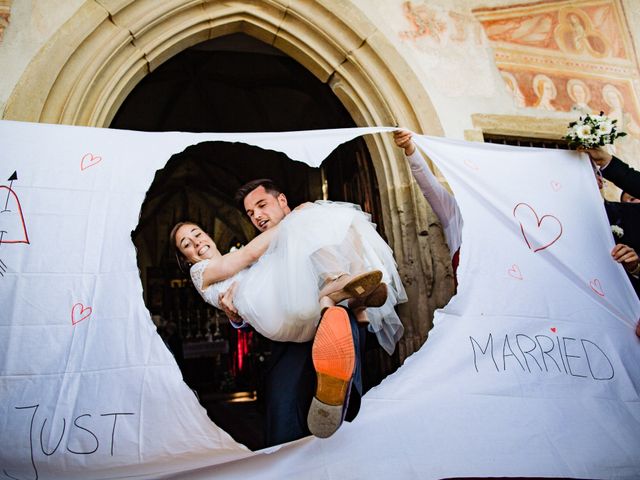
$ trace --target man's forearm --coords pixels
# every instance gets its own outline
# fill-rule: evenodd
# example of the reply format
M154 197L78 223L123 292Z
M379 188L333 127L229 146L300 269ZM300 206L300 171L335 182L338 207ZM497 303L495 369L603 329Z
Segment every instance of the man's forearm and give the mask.
M613 183L619 188L635 197L640 197L640 172L634 169L618 158L614 156L609 164L601 170L603 177Z

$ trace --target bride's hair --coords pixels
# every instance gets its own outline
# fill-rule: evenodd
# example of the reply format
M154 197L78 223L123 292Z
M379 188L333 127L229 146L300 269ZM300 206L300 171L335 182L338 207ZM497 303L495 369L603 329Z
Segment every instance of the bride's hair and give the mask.
M276 197L281 193L283 193L281 188L271 179L263 178L250 181L241 186L236 192L234 199L240 208L244 211L244 200L247 195L260 186L264 187L265 191Z
M193 222L189 221L182 222L178 222L172 229L169 236L170 242L174 249L176 258L180 271L184 274L189 278L190 278L189 272L191 265L183 254L178 247L176 241L176 237L178 229L185 225L193 225L199 228L199 225Z

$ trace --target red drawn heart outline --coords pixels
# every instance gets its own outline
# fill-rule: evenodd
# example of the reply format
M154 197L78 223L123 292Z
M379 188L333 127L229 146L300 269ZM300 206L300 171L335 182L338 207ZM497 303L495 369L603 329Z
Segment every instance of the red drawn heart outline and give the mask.
M0 240L0 244L6 243L9 244L21 243L30 244L22 210L20 202L18 197L16 193L9 187L4 185L0 185L0 189L7 189L11 195L12 194L15 199L17 204L24 235L24 240L5 240L4 237Z
M94 155L90 152L88 152L82 157L80 165L82 171L96 165L97 164L102 161L102 157L98 155ZM88 159L88 163L89 164L85 165L85 160L89 155L90 159Z
M550 183L552 188L555 192L558 192L562 187L562 185L558 182L554 180L553 179Z
M86 307L81 303L77 303L73 305L71 312L71 317L72 325L75 325L80 322L88 318L92 313L92 307L88 306ZM80 309L79 315L83 315L84 312L88 310L88 313L80 318L76 320L75 315L76 307L79 307Z
M598 295L602 297L606 297L600 281L598 278L593 278L589 283L590 288Z
M518 266L519 265L513 264L508 270L508 275L515 279L519 280L523 280L523 277L521 271Z
M474 162L472 160L466 159L465 158L464 163L468 168L477 171L480 169L478 165Z
M555 220L560 227L560 231L556 237L550 242L544 245L533 250L534 253L545 249L549 247L555 243L561 236L563 232L563 228L562 224L558 218L553 215L547 214L543 215L542 217L538 217L537 213L528 203L522 202L517 204L514 208L513 212L513 216L517 219L516 215L516 211L520 206L524 206L530 209L533 213L536 219L538 229L545 218L551 218ZM526 235L522 222L519 221L521 232L525 241L527 245L530 250L533 249Z

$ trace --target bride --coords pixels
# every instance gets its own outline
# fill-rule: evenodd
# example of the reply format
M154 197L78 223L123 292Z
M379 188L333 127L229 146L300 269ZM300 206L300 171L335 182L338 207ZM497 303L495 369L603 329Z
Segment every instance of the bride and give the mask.
M195 223L181 222L174 227L170 235L171 244L175 246L179 264L188 266L194 286L206 301L219 309L218 297L235 283L234 303L241 317L263 335L275 341L307 342L313 338L323 308L347 300L351 308L367 307L369 330L377 334L380 344L391 354L404 330L393 306L406 300L406 295L400 279L391 249L377 233L367 214L356 205L345 203L317 202L302 205L283 218L278 225L261 233L243 248L223 255L218 250L212 239Z

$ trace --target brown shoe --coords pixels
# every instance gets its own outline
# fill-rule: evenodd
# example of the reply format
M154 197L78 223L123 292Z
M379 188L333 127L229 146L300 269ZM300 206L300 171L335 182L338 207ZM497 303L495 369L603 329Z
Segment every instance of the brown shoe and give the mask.
M363 307L367 307L376 308L380 307L384 305L387 299L388 295L388 286L384 283L380 283L370 294L364 297L350 299L348 303L349 308L353 309L357 309Z
M360 298L365 297L378 287L382 279L382 272L378 270L375 270L352 276L350 275L344 275L335 280L323 288L320 293L320 297L327 296L336 304L344 300L352 298Z

